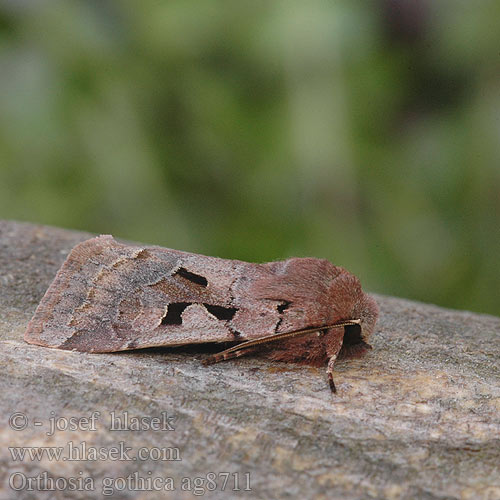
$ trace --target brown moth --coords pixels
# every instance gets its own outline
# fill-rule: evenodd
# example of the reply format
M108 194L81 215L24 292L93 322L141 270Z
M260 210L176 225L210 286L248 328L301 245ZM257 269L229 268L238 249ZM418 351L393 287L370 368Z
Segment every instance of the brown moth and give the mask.
M24 338L29 343L54 348L99 353L159 346L170 346L214 342L236 342L234 346L205 360L205 365L258 351L272 360L289 361L319 366L326 364L331 391L336 392L332 374L335 361L340 354L359 356L370 346L366 343L374 328L378 314L376 302L362 291L359 280L355 276L325 260L312 258L296 258L261 264L205 256L154 246L132 246L118 243L108 234L82 242L73 248L42 299L27 327Z

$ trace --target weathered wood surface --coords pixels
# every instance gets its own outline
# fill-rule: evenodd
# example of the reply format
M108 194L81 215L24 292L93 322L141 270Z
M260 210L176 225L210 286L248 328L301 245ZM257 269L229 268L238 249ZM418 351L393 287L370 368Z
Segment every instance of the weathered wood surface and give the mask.
M28 345L23 340L24 329L36 306L72 246L92 235L48 227L0 220L0 499L102 498L102 486L120 477L114 484L116 498L195 498L180 487L204 480L205 490L213 487L206 474L216 473L217 491L206 491L204 498L262 498L367 499L371 498L474 499L500 499L500 400L499 396L500 318L456 311L389 297L377 297L382 313L372 340L374 349L362 360L339 362L336 369L337 397L329 393L323 370L271 362L253 357L206 367L199 362L205 355L198 350L159 349L112 354L83 354ZM70 440L74 446L100 447L129 446L132 459L140 448L166 448L166 458L173 458L178 448L180 460L88 460L84 461L13 459L9 446L63 446L66 459ZM110 412L154 418L166 411L175 430L110 431ZM39 476L42 487L45 470L52 477L92 478L94 491L35 491L28 491L29 479ZM92 431L81 421L77 430L57 431L50 437L50 417L90 417L93 411L101 412ZM132 491L141 486L138 476L145 479L160 478L151 486L156 489L171 476L176 491ZM241 491L232 491L234 476L230 476L224 492L220 489L226 472L239 474ZM21 430L24 416L8 421L14 413L25 414L27 427ZM13 491L8 482L14 477L18 488L26 484L22 491ZM249 473L251 491L245 491L245 473Z

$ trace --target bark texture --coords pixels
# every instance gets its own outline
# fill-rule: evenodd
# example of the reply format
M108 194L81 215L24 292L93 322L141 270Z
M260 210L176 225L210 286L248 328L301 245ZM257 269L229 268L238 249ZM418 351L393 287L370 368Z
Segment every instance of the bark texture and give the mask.
M396 298L376 296L382 311L371 341L373 348L364 359L337 362L336 371L337 396L332 396L325 380L324 370L250 357L205 367L200 362L209 347L155 349L109 354L92 354L44 348L23 342L25 328L36 306L71 248L91 234L10 221L0 221L0 488L0 499L102 498L103 492L115 491L115 498L194 498L195 483L206 498L259 498L365 499L369 498L500 499L498 464L500 460L499 318L451 310ZM63 446L63 457L15 460L9 447ZM111 430L112 413L121 419L127 411L130 428L135 417L143 417L142 428L158 416L162 430ZM92 459L92 449L120 447L132 448L118 459ZM60 428L72 420L75 429L51 431L51 417L57 417ZM70 445L84 453L86 460L68 460ZM40 491L40 485L51 486L46 477L61 478L51 491ZM69 480L75 478L72 484L94 486L90 491L72 490ZM161 486L175 487L175 492L157 491ZM100 412L93 425L89 420L92 412ZM248 472L251 491L244 491ZM225 473L231 473L222 492ZM240 491L234 491L236 476Z

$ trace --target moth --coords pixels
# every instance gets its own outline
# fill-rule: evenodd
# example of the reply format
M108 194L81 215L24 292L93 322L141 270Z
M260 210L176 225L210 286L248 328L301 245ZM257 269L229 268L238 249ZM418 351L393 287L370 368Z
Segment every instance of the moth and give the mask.
M331 391L336 392L333 376L334 364L339 355L360 356L369 348L368 340L374 329L379 310L374 299L363 292L357 277L324 259L308 258L290 258L286 260L259 264L207 256L154 246L135 246L119 243L109 235L101 235L76 245L62 265L38 306L26 329L24 341L46 347L95 353L101 353L160 346L232 342L232 346L204 360L205 365L257 352L270 359L327 367L326 371Z

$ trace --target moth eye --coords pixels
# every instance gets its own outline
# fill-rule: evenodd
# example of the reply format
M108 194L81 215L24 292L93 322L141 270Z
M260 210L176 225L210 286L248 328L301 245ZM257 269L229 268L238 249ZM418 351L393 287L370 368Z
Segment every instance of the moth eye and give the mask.
M207 279L204 277L200 275L191 272L182 267L177 270L175 274L180 276L185 279L192 282L193 283L200 285L204 287L207 287L208 283Z
M162 318L161 324L166 325L182 325L182 320L181 316L183 312L190 303L186 302L179 302L177 303L172 303L168 305L167 313L163 319Z
M356 324L354 325L349 325L344 327L344 332L343 343L346 345L352 345L362 343L363 341L361 334L361 325Z
M232 319L237 311L237 308L229 307L218 306L218 305L203 304L209 313L210 313L220 320L224 320L228 321Z

